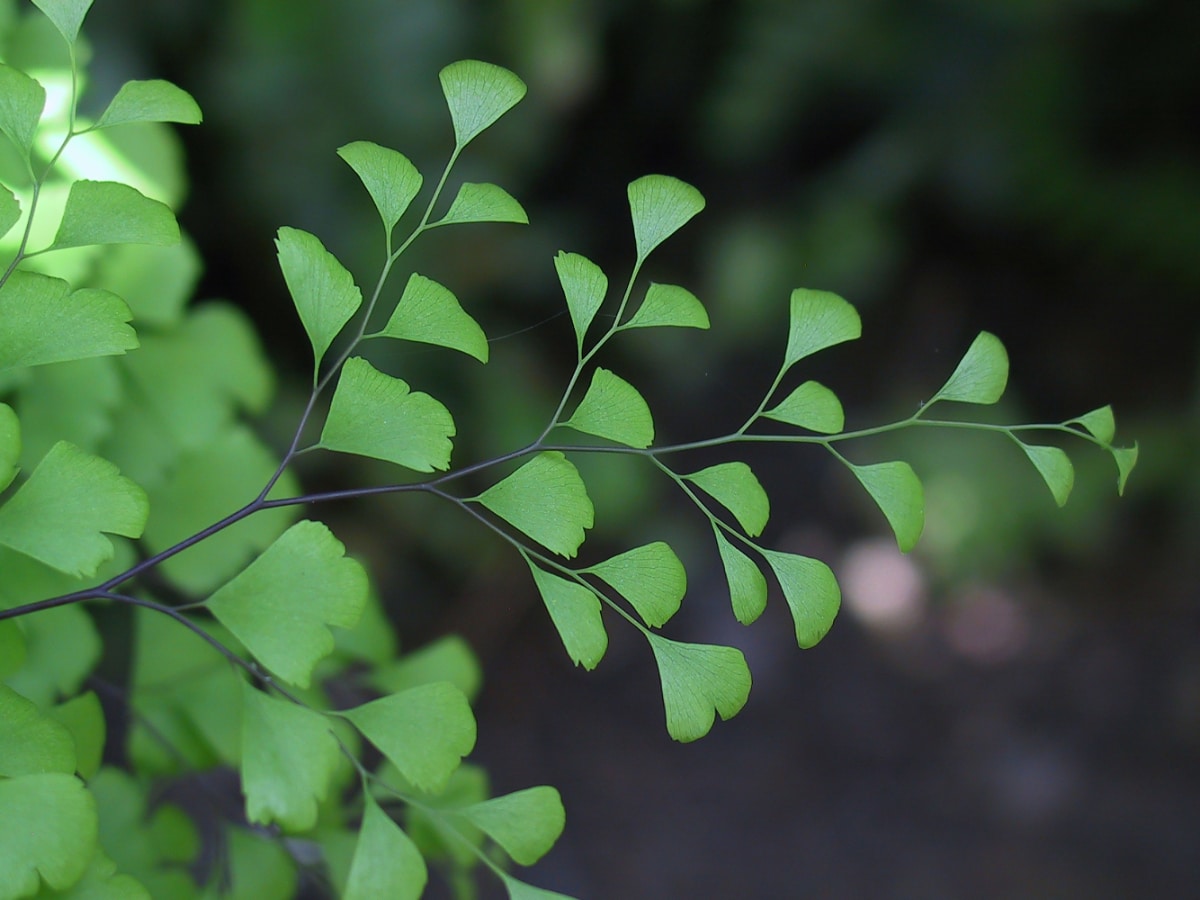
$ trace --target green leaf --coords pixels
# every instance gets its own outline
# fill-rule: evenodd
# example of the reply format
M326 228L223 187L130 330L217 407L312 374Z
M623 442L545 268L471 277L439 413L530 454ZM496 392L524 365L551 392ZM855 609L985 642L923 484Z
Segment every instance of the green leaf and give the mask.
M19 395L22 413L21 460L22 467L30 467L43 457L58 440L67 440L88 452L97 452L103 441L112 434L115 416L127 394L127 385L123 382L115 360L108 356L70 361L29 369ZM114 462L110 454L100 453Z
M72 183L54 240L47 250L102 244L127 243L170 245L180 242L180 231L173 212L165 203L147 197L131 186L116 182L80 180Z
M49 707L57 695L69 695L77 691L100 657L102 643L90 616L77 604L42 611L22 620L26 657L23 667L7 680L12 688L43 707ZM0 568L6 579L14 576L11 559L0 559ZM41 566L33 560L3 551L13 559L35 566Z
M725 538L719 527L714 525L714 533L729 587L732 608L738 621L744 625L749 625L758 618L765 609L767 598L767 588L766 579L757 565L746 555Z
M645 632L659 669L668 731L672 738L681 742L689 742L701 738L711 730L716 713L726 720L739 713L747 700L751 685L751 676L742 652L733 647L675 642L651 632Z
M53 889L66 889L83 875L96 842L96 809L94 800L77 778L63 773L47 773L0 780L0 898L17 898L32 895L38 890L39 876Z
M377 208L386 231L390 233L421 189L423 179L416 167L401 153L368 141L356 141L338 149L338 155L352 168L362 181Z
M532 575L545 605L572 661L588 670L594 669L604 656L608 645L608 637L602 620L600 600L592 590L577 582L571 581L545 571L529 562Z
M500 876L508 894L509 900L574 900L574 898L560 893L539 888L521 881L506 873L501 872Z
M463 310L454 294L438 282L416 273L412 273L399 301L380 336L411 340L460 350L484 363L488 362L489 350L486 336L475 320Z
M451 116L456 138L456 147L460 149L495 122L524 97L526 90L524 82L513 73L499 66L475 60L463 60L450 64L441 70L439 77Z
M226 827L225 832L228 855L228 865L231 890L218 896L223 900L291 900L296 897L298 876L296 861L288 851L283 842L274 837L236 827Z
M673 177L662 175L646 175L630 183L628 187L628 194L637 251L637 266L645 260L649 253L705 207L705 199L695 187Z
M61 279L18 270L0 288L0 319L5 326L0 335L0 370L123 353L138 346L137 335L127 324L132 316L127 305L117 296L101 289L82 289L71 292L69 284Z
M642 304L624 327L628 328L670 326L707 329L711 326L707 313L703 305L692 293L681 287L675 285L651 283Z
M654 441L654 425L650 411L643 397L632 385L607 369L598 367L594 371L589 387L572 416L562 425L639 449L647 447Z
M78 576L91 575L116 552L106 533L135 538L141 535L149 511L145 492L104 459L85 453L67 442L58 442L38 465L28 479L0 510L0 543L67 573Z
M522 790L490 799L456 811L455 815L464 818L491 838L517 863L524 866L533 865L551 849L561 834L565 823L565 813L559 793L555 788L543 785Z
M421 896L428 878L424 859L412 841L378 805L368 793L364 799L365 809L346 888L342 896L344 900L375 900L387 897L396 900L415 900Z
M21 207L14 194L2 185L0 185L0 238L4 237L21 218Z
M930 401L950 400L978 404L992 404L998 401L1003 394L1007 383L1009 363L1007 353L1003 345L995 335L985 331L976 337L950 377Z
M474 748L476 737L475 719L465 696L454 686L444 681L413 688L345 711L341 714L352 722L396 767L404 778L419 789L435 793L441 790L462 759Z
M686 572L682 563L669 545L660 541L629 550L584 570L595 575L616 590L631 603L648 626L657 628L666 623L678 610L686 590Z
M325 715L291 702L273 698L243 682L242 757L242 789L246 799L247 818L252 823L265 825L278 822L285 830L306 831L317 824L318 804L324 800L339 761L340 751Z
M353 356L343 367L320 440L320 446L332 450L357 454L387 461L421 472L446 469L449 465L455 426L451 415L441 403L423 392L411 392L407 383L379 371L363 358Z
M81 878L69 888L63 891L43 890L37 894L37 900L152 900L151 895L145 887L129 875L118 873L116 864L102 853L98 851L93 854Z
M344 555L344 545L321 523L306 520L294 524L243 571L217 591L206 603L210 610L265 666L286 682L307 688L314 664L334 649L334 639L327 626L349 629L355 625L366 602L367 578L360 564Z
M909 464L902 461L891 461L863 466L846 463L858 480L872 497L891 525L901 551L908 552L915 546L923 530L924 518L924 496L921 482Z
M99 771L102 760L106 734L106 720L97 695L91 690L63 702L49 710L49 716L67 729L73 741L73 750L75 761L75 770L85 779L90 780Z
M797 642L800 647L806 649L816 645L830 629L840 606L841 598L840 589L830 568L823 562L795 554L759 548L779 582L793 617Z
M1074 484L1074 468L1067 454L1058 447L1039 445L1030 445L1018 440L1022 449L1040 473L1051 492L1057 505L1062 508L1066 503Z
M0 63L0 130L10 138L25 158L29 157L35 135L45 104L45 90L39 82L19 70Z
M34 5L38 7L52 22L69 44L74 44L77 40L79 29L86 15L92 4L93 0L33 0Z
M281 227L276 240L279 263L291 296L314 350L315 363L318 367L333 340L359 308L362 302L362 295L351 275L334 255L330 253L316 236L298 229Z
M4 490L13 480L18 470L18 461L21 454L22 446L19 419L11 407L4 403L0 403L0 491Z
M451 634L439 639L416 651L403 654L402 658L389 664L376 666L368 675L368 684L384 693L395 693L414 687L438 681L449 681L471 700L476 696L482 684L482 670L479 660L466 642L460 636Z
M0 621L0 680L6 680L22 668L26 655L26 648L22 633L15 619Z
M76 768L75 746L71 734L66 727L43 713L35 704L7 686L0 684L0 779L53 772L72 774Z
M166 80L131 80L123 84L93 127L99 129L134 122L171 122L185 124L199 124L202 120L202 113L194 98L186 91Z
M565 296L576 334L578 348L582 348L585 335L597 312L603 304L608 288L608 278L597 265L582 255L560 251L555 258L554 264Z
M785 399L772 409L763 413L765 417L823 434L836 434L844 429L844 411L837 397L831 390L815 381L806 381L793 390Z
M1099 441L1106 445L1110 445L1115 436L1115 420L1111 406L1104 406L1071 420L1067 424L1075 423L1081 425Z
M824 291L804 289L794 289L790 298L789 336L785 354L784 369L788 368L801 359L828 347L859 338L861 334L861 320L854 307L838 295Z
M442 218L432 223L428 227L456 224L490 222L504 222L528 225L528 216L518 201L497 185L488 183L463 183L460 188L448 211Z
M1138 446L1136 442L1132 447L1124 448L1112 448L1113 457L1119 471L1119 479L1118 484L1119 494L1123 495L1127 480L1137 462L1138 454Z
M761 534L769 518L769 499L761 484L745 462L735 461L715 465L682 478L697 485L732 513L749 537Z
M560 451L549 451L541 453L474 499L522 532L557 554L569 558L574 556L585 537L584 531L594 525L594 508L576 468Z

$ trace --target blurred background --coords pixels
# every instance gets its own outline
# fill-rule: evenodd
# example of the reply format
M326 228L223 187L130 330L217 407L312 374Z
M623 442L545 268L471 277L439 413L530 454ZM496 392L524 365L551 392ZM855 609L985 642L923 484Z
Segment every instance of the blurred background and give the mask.
M706 194L708 209L652 257L646 277L688 286L710 309L712 331L629 335L606 359L650 399L661 441L686 441L735 429L758 402L777 368L791 287L831 289L860 307L865 336L806 362L803 372L839 392L852 428L905 416L940 385L980 328L1006 342L1014 369L1000 420L1057 421L1112 402L1121 443L1140 442L1141 460L1121 501L1111 458L1077 442L1075 495L1061 512L1023 454L1005 442L926 431L850 448L856 463L905 457L927 482L927 534L913 555L900 556L882 518L850 477L812 447L740 450L774 500L766 544L829 560L846 593L842 616L819 648L799 652L781 596L751 628L737 626L705 523L646 468L624 459L581 458L599 514L587 561L648 540L669 539L689 567L689 595L668 636L742 647L756 679L746 711L693 746L668 740L652 656L633 632L612 620L610 653L593 674L572 668L519 559L466 519L417 498L322 508L335 530L372 569L407 648L460 631L485 662L478 754L500 792L546 781L563 791L567 834L529 880L582 898L775 897L883 898L1182 897L1200 893L1195 844L1200 840L1200 368L1200 5L1186 0L375 0L99 1L89 17L97 97L131 77L168 77L195 94L206 125L181 131L194 185L182 218L207 264L200 295L232 299L253 315L286 382L267 427L282 446L304 398L308 349L274 261L273 233L283 223L315 231L366 285L375 281L383 248L370 200L334 149L359 138L401 149L432 179L453 145L436 72L457 58L481 58L512 68L530 85L527 100L469 148L457 176L500 183L524 203L533 225L450 228L421 239L406 265L449 285L495 340L487 369L455 354L404 347L384 365L446 402L458 420L457 465L523 445L541 429L572 367L571 335L551 261L559 248L585 253L620 283L634 256L624 185L650 171L683 177ZM307 459L310 488L389 481L387 470L357 459ZM698 454L687 470L719 460Z

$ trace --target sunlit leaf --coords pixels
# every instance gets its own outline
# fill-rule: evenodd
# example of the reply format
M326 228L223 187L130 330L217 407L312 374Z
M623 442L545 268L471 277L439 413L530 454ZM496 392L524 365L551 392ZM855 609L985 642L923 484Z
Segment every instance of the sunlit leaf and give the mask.
M451 415L442 404L427 394L411 391L407 383L381 372L361 357L352 357L344 364L321 436L320 447L381 459L421 472L446 469L449 465L455 426Z
M1024 452L1040 473L1051 492L1057 505L1062 508L1066 503L1074 484L1074 468L1067 454L1061 448L1042 445L1033 445L1018 441Z
M341 714L351 721L396 767L406 780L418 788L433 793L440 791L460 762L474 748L476 737L475 719L465 696L454 686L445 681L417 687L346 710Z
M531 572L544 603L572 661L588 670L595 669L607 650L608 638L602 619L600 601L593 591L581 584L547 572L530 563Z
M35 704L7 686L0 684L0 779L54 772L70 774L76 771L76 761L74 741L68 729L51 717L43 713Z
M714 533L729 587L732 608L738 621L747 626L759 617L765 608L767 600L767 587L766 580L758 565L726 538L718 527L714 526Z
M423 181L422 176L409 159L399 152L368 141L356 141L338 149L338 155L349 164L362 181L377 208L386 230L391 231L419 192Z
M924 496L921 482L909 464L902 461L891 461L876 464L860 466L847 463L854 475L875 501L893 529L899 548L906 553L915 546L923 530L924 518Z
M148 502L145 492L104 459L85 453L69 443L59 442L47 454L20 488L0 509L0 543L67 573L78 576L94 574L99 566L114 555L113 543L105 534L116 534L135 538L141 535L148 513Z
M474 499L503 519L550 550L568 558L573 557L585 536L584 531L594 525L594 508L575 466L561 452L550 451L540 453L504 479L491 487Z
M306 831L316 824L319 803L324 800L339 760L340 750L324 715L291 702L273 698L243 682L242 759L242 789L246 799L247 818L251 823L266 824L277 823L289 830Z
M736 461L714 465L683 478L702 489L732 513L749 536L756 536L761 533L769 518L769 498L747 463Z
M4 237L21 218L21 207L14 194L4 186L0 184L0 238ZM4 90L1 85L0 90Z
M72 292L68 283L61 279L18 270L0 288L0 322L5 323L0 335L0 370L123 353L138 346L137 336L128 323L132 315L124 301L108 291L97 289L81 289Z
M760 548L761 552L779 581L793 618L797 642L801 648L809 648L817 644L830 629L840 606L841 598L840 589L830 568L821 561L795 554Z
M19 70L0 63L0 131L7 135L21 152L22 156L28 157L45 103L45 90L39 82Z
M81 877L93 852L96 840L96 812L94 800L77 778L63 773L47 773L0 780L0 898L19 898L33 895L38 891L39 875L51 888L66 889Z
M703 305L692 293L681 287L675 285L652 283L647 290L643 303L624 327L629 328L667 326L707 329L711 326L707 313Z
M1105 445L1110 445L1115 435L1115 420L1111 406L1104 406L1069 421L1068 424L1075 423L1081 425L1098 440Z
M577 339L577 346L581 348L588 328L604 301L608 287L607 277L597 265L582 255L560 251L555 258L555 267L565 296Z
M334 255L330 253L316 236L298 229L281 227L276 240L279 263L291 296L314 350L315 362L318 366L333 340L359 308L362 302L362 295L351 275Z
M1113 457L1119 471L1119 479L1118 484L1119 494L1123 495L1127 480L1135 465L1138 457L1138 446L1136 441L1132 447L1124 448L1112 448Z
M124 83L95 124L97 129L135 122L169 122L185 124L199 124L202 119L202 113L194 98L186 91L165 80L135 80Z
M48 711L49 716L68 730L74 746L75 770L84 778L89 780L100 770L106 735L106 719L98 697L93 691L86 691L59 704Z
M575 900L575 898L556 892L544 889L525 883L506 873L501 873L500 875L510 900Z
M431 223L430 227L452 224L491 222L503 222L521 224L528 224L528 216L518 201L497 185L488 183L463 183L443 218Z
M396 900L415 900L421 896L428 878L424 859L411 840L368 794L364 799L364 813L343 900L375 900L387 897Z
M838 398L831 390L815 381L806 381L793 390L786 398L773 408L763 413L765 417L823 434L836 434L844 428L844 411Z
M455 815L464 818L491 838L516 862L525 866L533 865L549 851L562 833L565 821L565 813L559 793L555 788L543 785L496 797L456 811Z
M979 333L948 380L930 401L950 400L978 404L991 404L997 402L1003 394L1007 383L1009 365L1007 353L1003 345L995 335L985 331Z
M710 731L717 713L726 721L739 712L747 700L751 685L750 671L740 650L731 647L678 642L669 640L653 632L646 632L659 670L666 715L667 729L673 739L683 742L695 741Z
M524 97L527 88L524 82L513 73L499 66L476 60L461 60L446 66L438 75L453 122L457 147L461 148L496 121Z
M628 184L628 194L637 251L637 265L641 264L649 253L705 207L705 199L695 187L673 177L662 175L646 175Z
M414 687L438 681L449 681L471 700L475 697L482 685L482 670L479 660L464 639L454 633L443 637L415 651L407 652L397 661L377 666L367 675L368 684L383 693L395 693Z
M69 44L76 42L81 24L92 4L93 0L33 0L34 5L38 7L52 22Z
M838 295L824 291L805 289L794 289L790 298L789 335L785 355L784 368L788 368L801 359L828 347L859 338L861 334L861 320L854 307Z
M414 272L410 277L399 301L383 330L379 334L383 336L422 342L458 350L486 363L490 354L486 336L475 320L463 310L454 294L440 283Z
M293 525L245 569L211 596L206 606L265 666L285 681L307 688L314 664L334 649L334 639L328 627L353 628L366 602L367 578L360 564L344 555L344 545L321 523L305 520Z
M678 610L686 590L686 572L681 562L670 546L663 542L653 542L627 551L584 570L595 575L615 589L633 605L645 623L651 627L659 627L669 620Z
M172 245L180 240L179 228L171 208L159 201L147 197L131 186L116 182L80 180L72 183L54 240L48 250L100 244L129 243Z
M654 440L654 425L650 410L641 394L628 382L606 369L598 367L594 371L589 387L572 416L562 424L582 432L594 435L636 448L647 448Z
M4 403L0 403L0 491L4 490L12 481L18 470L18 461L21 455L22 445L19 419L11 407Z

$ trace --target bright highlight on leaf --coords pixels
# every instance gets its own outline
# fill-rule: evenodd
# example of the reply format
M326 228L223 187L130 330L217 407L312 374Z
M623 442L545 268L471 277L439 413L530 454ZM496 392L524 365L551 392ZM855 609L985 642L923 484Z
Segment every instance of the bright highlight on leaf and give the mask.
M806 381L795 389L774 408L763 413L765 417L823 434L836 434L844 429L844 411L838 398L831 390L815 381Z
M0 63L0 131L7 135L21 152L22 156L28 158L31 150L38 123L45 105L45 90L39 82L19 70Z
M59 441L47 454L20 488L0 509L0 543L70 575L92 576L101 564L113 557L114 547L106 533L135 538L141 535L148 513L147 495L137 484L121 475L115 466L103 459L86 453L70 443Z
M995 335L985 331L977 336L948 380L930 401L947 400L986 405L996 403L1003 394L1007 383L1009 363L1007 353L1003 345Z
M767 600L767 581L756 563L724 537L719 527L714 526L714 534L728 583L732 608L738 621L745 626L755 621L765 609Z
M860 466L847 463L854 475L875 501L893 529L900 550L907 553L915 546L923 530L924 518L924 496L921 482L909 464L902 461L890 461L871 465Z
M561 834L565 823L565 813L559 792L551 786L537 786L494 798L454 811L456 816L464 818L495 841L514 861L523 866L533 865L550 850Z
M816 352L834 345L859 338L861 334L861 320L855 308L839 296L830 292L797 288L791 292L788 342L785 354L784 369L789 368L798 361Z
M701 738L711 730L716 714L726 721L739 712L747 700L751 685L751 675L742 652L733 647L675 642L652 632L645 632L658 666L663 694L668 732L674 740L688 742Z
M1110 445L1115 436L1115 421L1111 406L1106 405L1069 421L1068 424L1078 424L1082 426L1098 440L1105 445Z
M452 119L456 138L456 147L460 149L496 121L524 97L526 90L524 82L513 73L499 66L475 60L463 60L450 64L441 70L439 77Z
M654 249L705 207L705 201L701 193L694 187L678 179L663 175L647 175L636 180L627 187L637 251L637 266L641 264Z
M654 440L654 425L649 408L641 394L628 382L606 369L598 367L594 371L589 387L572 416L561 424L579 431L604 438L639 449L648 447Z
M768 496L749 466L745 462L735 461L715 465L683 477L706 492L732 513L747 534L752 537L760 534L768 521L770 508Z
M489 350L486 335L474 319L463 310L454 294L440 283L414 272L410 277L399 301L380 336L422 342L458 350L471 356L484 363L488 362Z
M406 156L396 151L368 141L356 141L338 148L338 155L352 168L362 181L378 210L386 232L390 233L419 192L423 182L421 174Z
M33 0L34 5L38 7L52 22L68 43L72 44L76 42L81 24L92 4L93 0Z
M95 803L81 782L70 774L50 773L0 780L0 898L18 898L32 896L39 890L39 875L53 889L64 890L74 884L82 875L95 847L97 827Z
M528 217L520 203L502 188L491 183L463 183L446 214L436 222L431 223L429 227L453 224L493 222L528 224Z
M707 329L711 326L707 313L703 305L692 293L681 287L675 285L652 283L648 289L642 304L624 327L629 328L667 326Z
M1050 490L1058 506L1063 507L1066 503L1074 484L1074 468L1067 454L1058 447L1026 444L1022 441L1018 441L1024 452L1040 473Z
M597 666L607 650L608 638L602 619L600 601L593 591L581 584L547 572L529 562L534 581L569 656L575 664L591 670Z
M315 363L318 367L330 344L362 304L362 296L350 273L324 246L316 236L298 229L284 227L279 229L276 241L279 263L291 296L314 349Z
M584 538L584 531L594 525L594 508L576 468L561 452L549 451L541 453L474 499L525 534L552 551L567 558L573 557Z
M367 578L360 564L344 555L345 547L322 523L304 520L293 525L245 569L211 596L206 606L268 669L290 684L308 687L313 666L335 648L330 626L349 629L356 624L366 602Z
M582 255L560 251L555 258L554 263L566 300L576 335L578 348L582 348L585 335L597 312L604 302L608 287L608 279L599 267Z
M46 250L54 250L99 244L130 243L158 245L173 245L180 241L179 229L173 211L164 203L147 197L134 188L122 183L81 180L72 183L54 241Z
M134 81L124 83L93 127L97 129L135 122L171 122L183 124L199 124L202 120L202 113L194 98L186 91L165 80Z
M841 600L840 589L830 568L824 562L795 554L760 548L761 552L779 581L793 618L798 646L805 649L815 646L828 632L839 609Z
M395 463L420 472L447 469L456 427L450 414L441 403L424 393L411 391L405 382L379 371L363 358L353 357L344 364L319 444L326 449L357 454Z
M423 892L428 876L424 859L416 846L400 827L380 808L368 792L364 797L364 813L345 891L342 895L343 900L375 900L386 897L395 900L418 900Z
M582 571L593 574L609 585L628 600L648 626L656 628L666 623L678 610L686 590L686 572L683 565L669 545L660 541L629 550Z

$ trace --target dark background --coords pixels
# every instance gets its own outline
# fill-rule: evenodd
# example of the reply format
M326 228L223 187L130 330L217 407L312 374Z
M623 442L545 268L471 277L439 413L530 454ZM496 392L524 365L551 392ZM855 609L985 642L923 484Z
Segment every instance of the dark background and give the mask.
M1061 512L1016 447L927 431L851 450L856 462L905 456L927 480L929 524L920 549L902 560L868 500L819 450L783 448L745 453L774 500L767 544L822 556L840 573L847 603L829 638L813 651L797 651L781 596L752 628L737 626L703 521L640 467L618 460L581 460L600 513L588 560L646 540L670 539L689 567L690 592L669 636L741 646L756 678L746 711L693 746L669 741L648 648L614 620L608 657L593 674L572 669L519 561L461 517L418 502L367 503L324 510L340 536L371 565L407 648L461 630L485 661L478 754L500 792L544 782L560 787L569 813L566 835L529 880L583 898L746 897L1186 897L1200 892L1200 697L1197 359L1200 270L1200 6L1190 0L579 0L99 1L89 18L98 93L128 77L169 77L196 95L207 122L183 132L194 188L182 218L208 264L202 295L233 299L251 313L288 381L266 428L282 444L303 398L307 347L274 262L274 230L283 223L312 230L368 285L382 254L370 201L334 149L359 138L398 148L433 179L453 141L436 73L451 60L474 56L510 67L529 83L529 97L467 152L459 176L499 182L525 203L533 225L450 228L421 241L408 264L450 286L493 337L536 327L495 343L487 369L452 354L408 349L390 369L447 402L459 423L458 465L524 444L544 422L574 359L551 259L559 248L588 254L620 282L633 257L624 185L648 171L684 177L707 195L708 209L652 257L647 277L686 285L708 304L713 330L624 340L607 360L649 397L663 441L723 434L743 421L775 374L791 287L833 289L860 307L864 339L822 354L804 371L838 391L853 427L905 415L938 387L980 328L1004 339L1014 367L1002 420L1056 421L1112 402L1121 442L1140 441L1142 459L1121 501L1111 460L1078 443L1076 495ZM369 483L384 471L340 459L308 466L308 485Z

